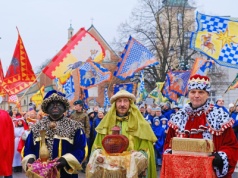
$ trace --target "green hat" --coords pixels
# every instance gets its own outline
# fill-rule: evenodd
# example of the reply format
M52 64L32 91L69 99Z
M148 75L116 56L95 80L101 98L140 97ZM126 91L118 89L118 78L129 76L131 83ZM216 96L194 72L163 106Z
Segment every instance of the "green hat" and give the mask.
M76 101L72 104L77 105L78 104L83 106L83 101L82 100L78 100Z

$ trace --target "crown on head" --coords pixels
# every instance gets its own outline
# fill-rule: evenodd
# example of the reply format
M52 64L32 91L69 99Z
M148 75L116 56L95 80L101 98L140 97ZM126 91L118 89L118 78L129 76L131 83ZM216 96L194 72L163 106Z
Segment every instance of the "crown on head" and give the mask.
M207 91L209 93L211 88L210 84L210 80L209 77L205 76L202 76L198 74L194 74L196 75L191 76L188 82L188 91L192 90L193 89L198 89Z

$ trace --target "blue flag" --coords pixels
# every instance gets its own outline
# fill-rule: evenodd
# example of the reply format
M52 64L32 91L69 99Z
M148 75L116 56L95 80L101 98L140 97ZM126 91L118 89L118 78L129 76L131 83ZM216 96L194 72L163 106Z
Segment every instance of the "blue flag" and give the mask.
M109 105L110 107L110 101L108 95L108 90L106 87L104 90L104 109L106 109Z
M111 72L107 69L103 67L99 64L95 62L91 61L87 61L89 62L85 62L82 66L79 67L80 83L80 87L84 89L88 89L89 88L97 85L103 82L108 81L111 79Z
M159 64L158 60L155 57L148 49L136 40L130 36L129 40L126 46L125 47L123 54L121 56L121 60L118 62L117 69L114 73L114 75L122 80L124 80L128 78L133 77L134 73L135 73L148 66L151 66Z

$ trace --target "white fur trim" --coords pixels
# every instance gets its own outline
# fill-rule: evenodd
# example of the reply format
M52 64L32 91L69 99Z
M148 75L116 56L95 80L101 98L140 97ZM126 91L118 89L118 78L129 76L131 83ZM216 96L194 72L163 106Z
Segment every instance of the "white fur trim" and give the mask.
M36 161L36 156L34 154L30 154L26 156L22 159L22 166L24 170L25 172L27 168L27 163L30 158L34 158Z
M219 170L217 167L214 167L217 177L224 177L228 172L229 164L227 156L225 152L218 152L218 153L222 159L223 161L223 166L221 174Z

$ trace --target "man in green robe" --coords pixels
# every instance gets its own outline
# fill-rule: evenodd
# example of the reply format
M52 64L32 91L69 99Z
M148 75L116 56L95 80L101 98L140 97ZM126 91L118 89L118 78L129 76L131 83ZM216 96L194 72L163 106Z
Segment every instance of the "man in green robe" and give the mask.
M121 134L127 137L129 141L129 145L126 151L138 151L144 154L148 160L148 166L142 177L153 178L157 177L154 151L153 144L157 139L148 123L144 118L137 107L134 103L136 99L134 95L124 90L121 90L111 97L110 101L112 105L109 111L100 123L96 129L97 133L92 149L92 150L99 149L103 149L102 142L103 138L107 135L112 134L111 128L116 125L121 128Z

